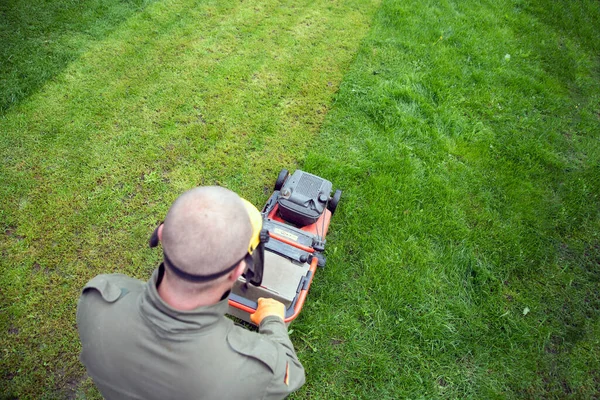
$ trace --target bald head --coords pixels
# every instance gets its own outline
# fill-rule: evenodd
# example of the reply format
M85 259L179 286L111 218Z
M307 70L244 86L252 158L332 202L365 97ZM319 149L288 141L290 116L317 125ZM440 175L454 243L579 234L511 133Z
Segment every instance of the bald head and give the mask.
M173 263L180 269L191 274L200 275L207 275L225 270L242 259L247 252L252 230L250 219L242 201L236 193L221 187L200 187L191 190L180 196L172 205L165 219L161 240L163 249Z

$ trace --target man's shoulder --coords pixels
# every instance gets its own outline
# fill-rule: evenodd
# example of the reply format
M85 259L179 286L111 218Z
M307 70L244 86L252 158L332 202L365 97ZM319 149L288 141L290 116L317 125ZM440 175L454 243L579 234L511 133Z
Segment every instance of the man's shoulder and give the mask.
M234 326L227 335L227 343L233 351L246 357L249 357L261 362L273 373L276 368L279 355L277 346L268 338L256 332L252 332L238 326Z
M77 306L76 320L80 330L85 329L96 325L100 315L105 315L101 318L106 318L105 322L123 318L130 315L135 312L137 295L144 290L145 283L122 274L101 274L90 280L82 289ZM112 325L106 324L106 328Z
M146 282L121 274L101 274L88 281L82 290L81 297L84 298L87 294L95 292L99 294L105 302L112 303L132 291L136 292L142 290Z

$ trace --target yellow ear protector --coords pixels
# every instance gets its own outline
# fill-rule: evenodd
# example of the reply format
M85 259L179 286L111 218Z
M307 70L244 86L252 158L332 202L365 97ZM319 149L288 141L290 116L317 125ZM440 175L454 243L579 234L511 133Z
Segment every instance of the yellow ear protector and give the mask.
M252 234L248 248L248 253L252 254L254 250L258 247L261 241L260 235L262 227L263 219L261 214L255 206L245 199L241 198L250 219L251 224L252 228Z
M263 223L263 217L256 207L245 199L241 198L242 202L243 202L251 222L252 232L248 249L248 253L245 257L246 265L246 269L242 276L246 279L247 282L259 287L262 282L264 265L264 244L268 241L269 237L268 232L262 229Z
M241 198L250 220L252 228L252 233L248 247L248 252L238 261L231 266L219 272L205 275L193 274L184 271L176 266L169 258L167 254L163 249L164 260L166 261L166 266L180 278L192 282L207 282L218 278L234 270L243 259L246 263L246 270L242 275L246 280L246 282L258 286L262 283L264 260L264 243L269 239L268 232L262 230L263 217L256 207L246 200ZM149 243L150 248L157 247L159 242L158 235L158 226L151 236Z

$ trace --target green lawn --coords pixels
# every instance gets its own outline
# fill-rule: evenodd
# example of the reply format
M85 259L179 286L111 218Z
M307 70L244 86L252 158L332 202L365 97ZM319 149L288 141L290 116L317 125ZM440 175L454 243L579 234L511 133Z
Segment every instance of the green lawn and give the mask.
M33 11L17 0L0 7L0 158L1 271L0 284L0 392L7 398L98 397L77 359L79 348L74 315L79 288L96 273L120 271L146 280L160 255L146 248L147 238L175 196L198 184L221 184L262 205L280 168L301 168L325 177L345 191L328 236L327 267L318 271L302 314L292 325L292 339L307 370L307 384L292 398L590 398L600 393L600 99L600 5L594 0L559 2L537 0L457 1L220 1L160 0L146 1L39 4Z

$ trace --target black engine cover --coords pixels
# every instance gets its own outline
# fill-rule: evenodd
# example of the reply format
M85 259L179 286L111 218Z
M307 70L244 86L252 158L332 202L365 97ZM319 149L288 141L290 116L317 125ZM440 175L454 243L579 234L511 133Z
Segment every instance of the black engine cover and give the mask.
M288 178L281 189L279 197L277 201L279 206L279 213L284 220L300 226L305 226L316 222L322 214L325 209L329 200L332 188L332 183L315 175L310 174L300 170L296 170L293 175Z

